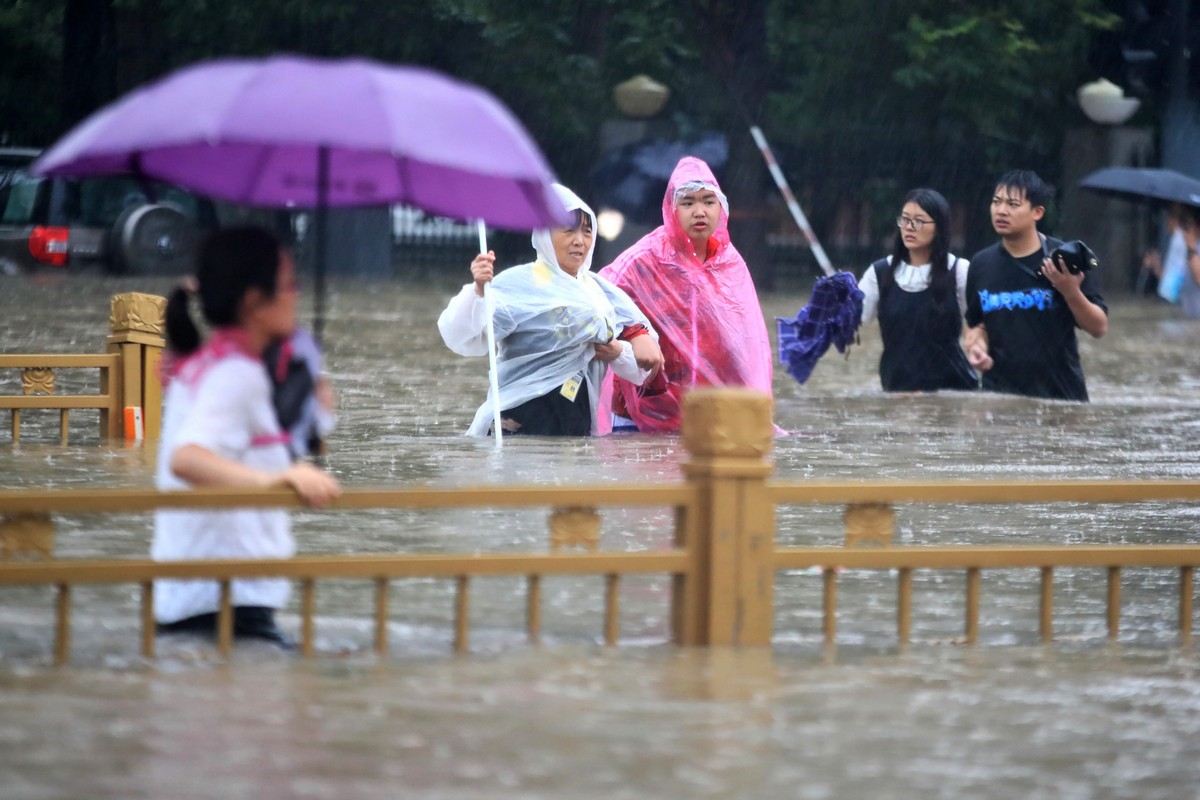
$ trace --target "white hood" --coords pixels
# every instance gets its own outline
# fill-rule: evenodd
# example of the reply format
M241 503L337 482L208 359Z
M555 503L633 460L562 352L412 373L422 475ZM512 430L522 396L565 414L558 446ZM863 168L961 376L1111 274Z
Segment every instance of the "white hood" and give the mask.
M597 225L595 214L589 206L570 189L560 184L551 184L568 213L579 209L585 212L590 219L593 236L587 255L578 275L583 275L591 270L595 247L595 240ZM531 240L539 261L545 263L561 270L556 257L550 231L546 229L538 229L533 231Z

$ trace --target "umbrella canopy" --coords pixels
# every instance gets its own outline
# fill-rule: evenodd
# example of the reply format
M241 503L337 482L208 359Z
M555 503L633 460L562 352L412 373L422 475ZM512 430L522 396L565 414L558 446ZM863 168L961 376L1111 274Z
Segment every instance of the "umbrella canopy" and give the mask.
M80 176L136 172L232 202L271 207L359 206L392 203L409 203L437 215L484 220L491 225L526 230L562 222L566 216L550 186L555 177L532 139L508 109L485 90L424 68L391 66L365 60L325 60L282 56L259 60L219 60L186 67L119 100L92 115L48 150L33 166L37 173ZM319 153L328 152L328 186L320 188Z
M724 135L716 133L707 133L691 140L667 141L657 139L623 145L607 152L593 167L591 175L598 206L609 206L639 222L654 222L660 219L663 187L682 157L689 155L695 156L706 162L714 172L720 172L728 159L728 145Z
M1126 168L1114 167L1099 170L1087 176L1078 184L1080 188L1129 200L1154 200L1180 203L1200 207L1200 181L1173 170L1154 168Z
M487 91L427 69L386 65L362 59L332 60L279 56L258 60L218 60L190 66L137 90L88 117L33 164L35 173L81 177L129 173L160 179L215 198L256 206L286 208L323 208L405 203L438 215L481 220L494 226L526 230L565 223L566 213L551 186L556 179L536 144L508 109ZM318 336L322 323L324 256L324 215L318 212L316 238Z

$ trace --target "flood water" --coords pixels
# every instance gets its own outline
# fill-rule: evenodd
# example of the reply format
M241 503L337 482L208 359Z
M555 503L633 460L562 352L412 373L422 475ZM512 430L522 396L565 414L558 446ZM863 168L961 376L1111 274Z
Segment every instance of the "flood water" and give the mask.
M1200 658L1177 640L1178 576L1171 570L1130 569L1123 572L1121 636L1106 640L1104 570L1055 573L1055 644L1043 648L1037 635L1038 571L984 572L979 645L962 646L965 576L949 573L914 574L913 646L901 651L895 641L895 576L849 571L839 576L838 648L822 647L819 573L779 574L774 646L768 650L682 650L667 643L668 581L653 576L621 583L621 647L602 646L603 582L598 578L544 580L542 645L524 640L524 584L499 578L472 582L470 654L453 655L453 584L447 581L395 582L391 593L390 655L371 653L373 590L354 581L318 584L317 658L307 662L264 645L238 643L229 664L204 640L160 638L157 662L139 659L134 587L75 589L71 666L50 666L53 595L43 588L0 589L0 794L4 799L213 797L670 798L1193 798L1200 783ZM878 390L878 329L869 327L848 358L831 352L804 387L776 368L776 422L791 433L777 439L774 459L780 480L1196 479L1200 474L1200 323L1159 302L1116 297L1106 338L1081 344L1092 402L1085 405L982 395L887 398ZM682 450L677 437L619 436L589 441L506 441L502 449L461 436L486 391L486 359L460 359L442 347L434 321L455 287L338 283L330 294L326 342L329 372L339 394L340 424L330 441L329 467L348 487L672 482L679 479ZM904 544L1037 543L1196 543L1200 515L1186 503L1185 504L899 507L899 538ZM294 523L302 553L530 551L548 547L545 510L304 513ZM111 295L123 291L167 292L162 282L77 277L47 282L0 282L0 353L102 352ZM69 447L57 445L57 412L26 413L19 447L0 424L0 487L151 486L153 451L99 443L94 412L74 412ZM151 533L148 515L81 515L56 519L59 558L146 554ZM604 512L602 549L657 550L671 544L670 514L649 509ZM782 507L777 514L780 544L835 546L842 538L841 508ZM766 317L793 316L806 297L801 292L763 297ZM0 393L13 394L17 376L0 374ZM60 393L79 380L61 372ZM295 631L295 606L280 621Z

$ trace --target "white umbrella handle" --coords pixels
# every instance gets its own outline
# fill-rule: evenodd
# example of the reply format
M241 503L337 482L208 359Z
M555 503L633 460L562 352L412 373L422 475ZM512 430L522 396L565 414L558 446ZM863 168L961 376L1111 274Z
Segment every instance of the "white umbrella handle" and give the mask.
M490 395L492 399L493 421L493 436L498 448L502 443L501 410L500 406L495 334L494 329L494 297L491 290L491 282L484 284L484 298L486 322L486 334L489 362L489 377ZM486 224L481 218L477 223L480 253L487 253L487 243Z

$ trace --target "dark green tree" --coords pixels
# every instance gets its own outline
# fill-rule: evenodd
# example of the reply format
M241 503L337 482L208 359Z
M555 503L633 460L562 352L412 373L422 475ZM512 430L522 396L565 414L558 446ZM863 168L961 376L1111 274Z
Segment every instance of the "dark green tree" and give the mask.
M10 0L0 4L0 141L20 145L38 145L44 143L60 131L62 110L61 81L62 26L65 3L61 0Z
M0 39L5 67L0 73L0 108L10 140L45 145L86 112L182 64L212 57L290 52L429 65L488 88L509 105L530 130L563 180L587 194L603 121L617 116L611 87L634 74L645 73L672 88L663 126L682 139L708 129L724 132L732 150L723 178L736 210L733 236L763 280L764 202L775 193L746 129L754 122L764 127L821 238L848 202L889 209L906 188L933 184L958 204L979 204L996 172L1027 165L1056 180L1063 130L1081 120L1070 94L1078 84L1093 77L1086 60L1092 39L1119 23L1100 0L1039 0L879 3L874 0L640 0L597 0L585 5L539 0L146 0L0 0Z
M906 189L919 185L933 185L957 203L979 208L1000 172L1015 167L1034 168L1052 181L1057 180L1063 132L1082 118L1071 96L1075 87L1088 78L1087 52L1091 36L1118 23L1099 0L940 3L929 0L883 5L863 0L814 0L804 5L804 15L777 15L772 44L780 78L771 95L771 121L796 154L786 166L804 188L818 229L829 229L833 213L845 199L863 200L883 209L891 208ZM987 236L983 214L969 215L968 238L976 242ZM888 213L877 214L880 240L885 237Z

